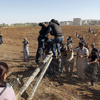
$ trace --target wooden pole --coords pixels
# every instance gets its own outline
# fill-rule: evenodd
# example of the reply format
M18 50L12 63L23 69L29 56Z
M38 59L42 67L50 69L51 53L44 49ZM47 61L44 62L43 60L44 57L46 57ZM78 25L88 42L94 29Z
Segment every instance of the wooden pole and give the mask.
M37 68L35 70L28 80L27 81L21 88L16 96L18 98L22 95L27 88L34 79L36 76L40 71L48 60L49 60L52 55L51 53L51 55L47 55L47 56L43 61L41 65Z
M32 100L37 88L43 77L46 71L47 70L52 59L52 57L51 57L44 67L42 71L35 84L30 94L30 95L27 100Z

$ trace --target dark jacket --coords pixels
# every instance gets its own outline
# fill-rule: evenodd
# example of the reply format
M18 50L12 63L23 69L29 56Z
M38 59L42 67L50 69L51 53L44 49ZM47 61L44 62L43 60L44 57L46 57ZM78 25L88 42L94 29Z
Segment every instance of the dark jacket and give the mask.
M42 23L38 23L40 24L38 25L42 27L40 31L39 32L40 34L38 35L42 38L48 37L48 33L50 32L50 28L49 27L45 27Z

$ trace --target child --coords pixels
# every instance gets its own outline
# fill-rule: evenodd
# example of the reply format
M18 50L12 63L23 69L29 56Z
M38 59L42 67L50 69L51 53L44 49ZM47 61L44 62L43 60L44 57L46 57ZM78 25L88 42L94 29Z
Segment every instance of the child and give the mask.
M7 75L8 69L8 65L6 63L2 62L0 62L0 100L16 100L16 97L14 92L11 86L7 83L5 81Z
M24 41L21 43L25 44L23 46L23 53L25 63L27 61L29 61L29 46L28 48L29 43L27 39L28 38L24 38Z
M71 77L73 72L74 62L74 58L73 54L72 45L70 44L68 45L67 46L67 51L66 55L67 53L66 62L66 73L68 77Z
M60 70L63 75L63 68L65 67L66 70L66 60L67 54L66 56L67 49L65 44L63 43L61 43L60 46L61 46L60 51L61 49L61 59L60 63L61 61L61 66L59 66L59 72Z

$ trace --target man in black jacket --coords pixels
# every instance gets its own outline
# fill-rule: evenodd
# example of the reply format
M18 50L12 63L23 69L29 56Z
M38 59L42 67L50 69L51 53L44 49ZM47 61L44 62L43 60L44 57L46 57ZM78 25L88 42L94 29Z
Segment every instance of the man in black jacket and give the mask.
M42 54L44 46L44 43L48 41L48 33L50 32L50 28L48 27L44 27L43 23L39 23L39 26L41 26L41 30L38 32L40 33L38 37L38 47L36 55L36 63L38 64ZM44 23L47 25L50 23L46 22Z

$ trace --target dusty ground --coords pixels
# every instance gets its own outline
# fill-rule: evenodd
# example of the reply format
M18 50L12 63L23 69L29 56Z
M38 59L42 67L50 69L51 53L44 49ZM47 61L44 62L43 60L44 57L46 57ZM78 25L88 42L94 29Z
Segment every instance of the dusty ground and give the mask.
M40 27L19 27L17 28L0 28L0 30L3 34L4 45L0 45L0 60L6 62L9 66L9 71L7 80L11 85L12 83L15 93L17 93L22 85L26 82L36 67L38 67L38 66L35 62L35 58L37 47L37 38L39 33ZM87 81L81 82L83 81L78 81L75 76L75 72L76 70L74 67L74 70L73 75L71 79L68 79L65 74L63 75L59 75L55 76L55 75L44 78L43 79L36 92L33 100L91 100L100 100L100 87L99 83L96 83L95 86L91 86ZM90 50L91 50L90 45L92 42L96 43L98 49L100 50L100 27L98 26L91 26L91 29L94 30L94 28L97 35L98 36L94 36L92 33L88 33L88 30L90 26L62 26L62 31L64 35L65 41L64 39L65 44L69 35L73 38L73 48L76 47L79 41L75 36L75 33L78 32L81 36L84 35L85 35L87 42L89 45ZM23 46L22 42L25 37L27 37L29 41L30 60L30 62L23 62L23 55L22 50L23 52ZM34 82L32 82L32 83L25 93L21 96L26 100L34 84ZM16 79L17 78L19 78L21 83L21 84L18 83Z

